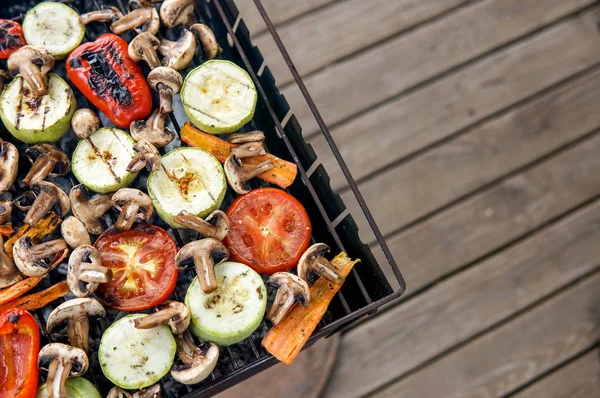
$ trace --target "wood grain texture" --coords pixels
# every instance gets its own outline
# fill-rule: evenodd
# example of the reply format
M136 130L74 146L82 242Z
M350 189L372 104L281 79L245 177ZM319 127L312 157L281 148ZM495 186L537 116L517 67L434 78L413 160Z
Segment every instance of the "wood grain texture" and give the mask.
M509 392L595 343L600 335L600 274L595 275L529 312L476 340L467 346L443 358L417 373L373 396L378 397L469 397L496 397ZM516 291L511 293L519 295L522 291Z
M518 237L552 218L600 193L600 160L594 158L598 140L592 140L516 176L389 239L388 244L406 279L410 281L408 295L424 286ZM523 107L478 128L472 132L426 154L396 170L397 188L389 199L401 202L394 221L400 225L442 204L576 139L600 127L600 116L596 104L600 103L600 70L595 70ZM381 248L374 250L377 259L383 259Z
M360 325L343 336L338 356L338 364L332 374L325 396L332 397L340 396L353 397L361 396L402 375L456 345L469 340L475 335L598 267L600 253L600 201L596 202L546 229L542 232L435 286L430 290L382 314L369 322ZM404 393L395 396L435 397L450 395L421 393L414 391L410 394ZM571 318L556 317L563 323ZM600 298L600 289L596 289L596 298ZM600 321L594 330L600 333ZM539 329L549 331L550 326Z
M304 81L326 122L337 123L363 110L376 105L422 82L531 32L579 9L590 4L593 0L564 1L560 0L489 0L473 4L439 20L373 48L368 48L356 56L331 66ZM377 146L384 151L372 151L357 158L353 157L360 151L352 137L353 132L362 138L378 125L372 125L366 130L355 130L352 121L347 125L333 130L334 137L339 137L339 144L349 159L353 159L351 166L357 177L362 177L394 160L397 147L403 147L400 141L395 147ZM283 90L296 115L301 122L306 136L319 130L304 102L301 93L294 85ZM390 141L395 144L394 133L403 123L398 123L394 130L389 131ZM315 141L316 146L327 145L323 138ZM334 176L337 185L341 180Z
M564 367L559 369L513 397L520 398L583 398L600 397L600 350L595 349Z
M496 112L595 64L600 60L600 39L596 27L600 14L596 7L594 10L559 24L544 32L434 84L401 100L392 111L397 115L396 134L385 133L377 136L382 139L370 141L369 150L394 135L400 135L404 141L404 150L417 149L444 138L456 131L467 126L485 115ZM361 189L383 233L387 234L452 199L451 196L459 193L459 189L435 185L416 179L413 175L400 174L406 165L391 169L363 183ZM342 196L348 204L351 212L358 214L358 208L348 199L352 193L346 193ZM462 177L445 164L446 170L458 178L450 184L459 184ZM451 191L452 195L438 194L437 189ZM479 178L472 188L485 182L485 178ZM376 117L381 114L376 109L369 117ZM359 226L365 229L366 223L359 219ZM382 120L373 120L373 125L381 124ZM496 171L505 165L493 165ZM384 132L393 130L383 128ZM391 191L395 195L386 195ZM473 182L469 177L469 185Z

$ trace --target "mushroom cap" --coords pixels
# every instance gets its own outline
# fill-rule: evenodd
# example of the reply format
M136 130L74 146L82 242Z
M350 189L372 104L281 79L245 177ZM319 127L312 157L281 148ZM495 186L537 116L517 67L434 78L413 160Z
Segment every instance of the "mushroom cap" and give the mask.
M80 376L86 373L88 369L89 363L87 354L81 349L60 343L51 343L46 345L40 350L38 358L38 367L44 369L48 369L53 360L58 358L66 361L70 361L72 366L69 376Z
M50 333L60 325L75 318L82 317L106 317L106 312L103 306L96 300L92 298L75 298L65 301L53 310L48 317L46 325L47 331Z
M176 262L178 266L190 259L192 259L197 256L201 257L206 256L210 256L214 262L215 257L221 262L226 260L229 256L229 253L226 247L219 241L213 238L204 238L204 239L193 241L187 244L180 249L176 256Z
M0 224L4 224L10 219L12 212L13 207L13 203L10 199L0 198Z
M147 141L156 147L163 147L170 143L175 137L175 133L165 126L164 124L167 114L160 114L160 108L157 108L146 121L133 121L130 125L130 134L134 140L138 142L143 140Z
M181 74L174 69L165 66L161 66L153 69L148 75L147 80L149 84L154 90L158 91L160 90L159 85L161 83L165 86L170 90L172 94L178 93L180 89L183 84L183 80Z
M70 170L70 159L65 153L49 143L41 143L43 144L32 145L26 149L25 154L30 161L34 163L40 159L46 159L51 160L55 163L54 166L48 175L52 177L56 177L66 175Z
M54 184L46 181L38 181L31 184L32 191L38 195L41 191L47 192L55 196L57 202L54 208L60 217L68 213L70 209L70 202L69 197L61 188Z
M310 288L307 282L298 276L288 272L278 272L271 275L268 280L268 284L278 288L287 287L293 292L295 299L299 301L304 306L310 302Z
M135 319L135 327L141 329L148 329L163 324L168 324L171 330L174 335L179 335L185 332L189 326L191 321L191 316L190 311L186 305L180 302L171 300L167 300L156 307L158 311L149 315Z
M13 199L13 205L22 211L28 211L31 207L32 206L34 201L35 201L36 195L31 191L25 191L20 195Z
M188 385L196 384L207 378L212 372L218 362L219 356L219 347L214 343L209 341L209 347L204 354L195 356L195 362L191 365L185 364L181 366L177 365L173 366L171 370L171 376L180 383Z
M110 194L103 195L93 200L96 201L102 200L108 203L99 206L95 203L91 203L92 200L88 190L83 184L78 184L71 189L69 196L73 213L86 227L89 233L95 235L101 234L105 230L103 223L99 218L112 207L112 199Z
M297 270L298 276L308 282L308 275L311 270L316 273L321 277L332 283L339 284L343 283L344 277L328 260L324 259L324 256L330 251L329 246L323 243L316 243L309 247L300 258L298 263Z
M160 44L160 40L152 34L148 32L142 32L135 36L129 44L128 53L131 59L137 62L141 61L144 57L144 53L145 49L154 48L152 49L156 50Z
M245 167L236 155L233 154L227 158L224 164L224 170L227 181L233 190L240 195L248 193L250 189L246 183L246 181L267 171L274 168L273 160L269 159L257 164Z
M14 183L18 173L19 153L17 148L11 143L3 140L0 144L0 193L8 191Z
M218 43L213 31L206 25L198 23L190 26L189 28L196 37L199 42L200 42L203 54L205 60L209 60L215 58L222 50Z
M180 38L175 42L169 41L165 39L161 40L161 44L158 48L158 52L164 57L162 63L163 67L168 67L178 71L187 67L193 59L196 47L196 39L190 30L184 29Z
M31 63L39 67L42 75L46 75L51 70L55 63L54 57L44 48L34 46L26 45L13 52L9 57L7 63L8 70L12 77L14 77L20 73L21 66L27 63Z
M33 242L29 236L23 236L15 242L12 249L13 259L16 266L24 275L31 276L43 276L52 270L59 263L57 261L50 265L45 262L45 258L40 258L32 253ZM66 248L66 244L61 239L55 240L40 244L41 245L50 246L50 249L44 253L56 252L57 250Z
M100 120L98 116L91 109L85 108L80 108L75 111L71 120L71 126L77 138L81 140L86 139L93 133L99 129L100 124Z
M97 288L99 283L109 281L112 277L112 271L102 265L100 253L96 248L90 245L83 245L78 247L72 252L68 262L67 278L67 283L71 292L77 297L83 298L92 294Z
M150 197L139 189L131 188L122 188L112 195L112 199L115 207L121 212L123 207L124 206L129 203L135 203L139 205L138 217L147 220L152 216L153 210L153 203Z
M74 216L69 216L62 222L61 227L61 234L63 238L71 249L74 249L82 245L91 245L91 240L88 232L85 226L79 219Z
M160 166L161 156L156 147L147 140L142 139L133 146L133 149L136 154L127 167L127 171L132 172L139 172L145 166L150 171L154 171Z
M180 24L185 24L192 20L194 9L194 0L165 0L160 8L160 17L164 25L168 28L172 28Z

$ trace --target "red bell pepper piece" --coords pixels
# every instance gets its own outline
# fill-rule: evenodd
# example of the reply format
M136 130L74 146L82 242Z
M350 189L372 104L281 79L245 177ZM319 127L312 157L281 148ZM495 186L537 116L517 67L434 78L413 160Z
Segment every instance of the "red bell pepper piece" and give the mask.
M30 313L22 309L14 308L6 311L0 316L0 398L27 398L34 397L37 389L38 375L38 353L40 349L40 335L37 323Z
M95 41L83 44L71 52L66 62L66 70L69 78L85 97L120 128L129 128L132 121L146 119L152 110L152 100L150 88L141 70L140 66L128 56L128 43L119 36L112 34L104 34Z
M0 19L0 59L6 59L15 51L26 44L22 28L20 24L10 20Z

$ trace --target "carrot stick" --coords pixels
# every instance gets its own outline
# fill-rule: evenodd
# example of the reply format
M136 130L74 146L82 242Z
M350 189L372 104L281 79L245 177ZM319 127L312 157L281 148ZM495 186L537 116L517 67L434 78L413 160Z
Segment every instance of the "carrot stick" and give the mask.
M231 154L231 148L235 147L238 145L232 144L213 135L205 133L195 128L189 123L185 123L180 133L182 141L191 146L201 148L209 152L223 164ZM268 171L259 175L260 179L283 188L289 187L295 179L297 174L297 167L294 163L283 160L271 154L268 154L242 159L243 164L256 164L271 158L275 167Z
M34 244L40 243L43 238L53 232L61 223L62 219L53 212L41 220L39 222L35 227L32 227L27 224L25 224L12 236L4 243L5 250L8 256L13 260L12 248L18 239L24 236L29 236Z
M284 363L291 364L311 336L327 309L331 301L341 286L330 283L320 277L310 288L310 301L304 308L297 302L283 320L277 325L273 326L262 340L262 344L268 352ZM347 276L353 267L359 260L351 260L345 253L341 253L331 262Z
M7 237L11 236L14 232L14 230L11 222L8 222L0 226L0 235Z
M43 278L43 276L39 277L30 277L18 282L15 284L4 289L0 290L0 305L1 305L16 299L35 287Z
M69 289L66 282L62 281L45 290L25 296L16 299L7 303L0 305L0 313L10 308L21 308L29 311L38 309L43 307L51 302L63 297L69 293Z

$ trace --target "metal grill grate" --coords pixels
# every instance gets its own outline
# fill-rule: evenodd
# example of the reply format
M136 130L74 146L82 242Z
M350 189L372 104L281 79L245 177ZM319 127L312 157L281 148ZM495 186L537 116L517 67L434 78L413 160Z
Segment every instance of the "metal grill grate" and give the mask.
M376 312L377 308L403 294L405 286L402 276L337 148L263 7L260 0L254 1L290 69L351 187L400 286L396 291L392 290L370 250L358 237L358 230L351 215L341 216L346 207L337 194L330 189L328 176L322 165L315 167L317 159L312 149L304 140L296 116L286 117L291 109L276 87L275 81L259 50L252 45L249 33L232 0L196 0L196 18L212 28L224 50L220 58L231 60L248 71L256 86L259 97L254 119L242 131L259 129L265 132L268 151L287 160L293 160L298 166L299 176L288 191L304 204L310 216L313 227L311 242L323 242L328 244L334 252L345 250L351 257L361 258L361 265L352 271L307 345L336 331L362 316ZM259 345L268 328L264 321L252 336L233 346L221 348L219 364L208 379L195 386L183 386L167 376L161 381L164 397L201 397L210 396L278 362ZM91 323L90 368L86 376L106 394L111 385L103 376L98 363L97 350L102 333L112 322L127 314L123 312L108 309L106 318ZM79 14L99 9L104 5L115 6L126 12L123 0L65 0ZM15 1L0 4L3 17L11 16L18 21L37 1ZM198 237L194 234L171 229L155 216L152 222L168 230L179 247ZM181 300L193 276L192 270L181 272L174 295L176 300ZM45 318L61 302L56 302L36 313L43 335L43 342L57 340L45 332ZM170 115L171 126L178 133L186 120L179 101L174 101L175 112ZM86 27L85 41L93 41L101 34L109 32L107 25L94 23ZM63 264L42 283L42 289L64 278L67 267ZM71 134L59 141L60 148L70 155L76 143ZM77 180L71 175L54 181L68 192ZM72 86L80 106L97 110ZM138 178L133 186L145 191L145 178ZM185 75L190 70L201 63L196 55L191 65L181 73ZM230 189L223 204L225 208L236 196ZM64 64L58 62L54 72L65 77ZM106 218L107 225L112 225L116 215L110 212ZM19 182L29 166L21 163ZM182 145L178 137L166 150ZM175 39L175 33L160 30L169 39ZM12 194L17 195L25 189L18 185ZM23 154L25 145L13 141ZM7 132L2 130L3 139L11 140ZM128 41L134 36L125 33L124 38ZM256 180L255 187L265 185ZM315 170L308 176L308 169Z

